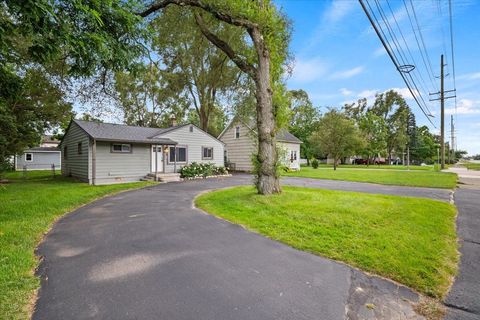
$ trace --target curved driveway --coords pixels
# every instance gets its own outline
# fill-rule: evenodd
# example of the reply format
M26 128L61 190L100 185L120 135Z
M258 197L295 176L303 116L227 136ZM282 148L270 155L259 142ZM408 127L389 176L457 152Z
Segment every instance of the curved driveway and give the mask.
M251 183L251 176L240 175L229 178L201 180L164 184L119 194L92 203L77 210L58 221L36 253L44 258L37 273L41 276L42 283L33 319L176 319L323 319L327 320L371 318L384 319L423 319L415 315L408 300L416 301L418 296L405 287L371 276L340 263L297 250L248 231L241 227L206 214L191 206L194 196L206 190ZM303 184L306 180L288 178L283 183ZM371 302L376 308L367 308Z

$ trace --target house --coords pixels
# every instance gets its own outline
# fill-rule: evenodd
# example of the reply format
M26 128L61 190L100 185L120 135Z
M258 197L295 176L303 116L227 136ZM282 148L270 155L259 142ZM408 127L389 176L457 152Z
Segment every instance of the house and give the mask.
M38 147L30 148L24 151L24 153L20 155L16 155L14 158L14 164L15 170L41 170L52 169L52 167L59 169L61 165L61 153L58 147L59 141L53 138L53 136L46 135L42 137L42 142Z
M60 146L62 153L62 175L71 176L93 185L137 181L147 176L178 176L177 172L180 168L193 162L202 163L212 163L217 166L224 166L224 143L192 124L176 125L174 118L171 128L155 128L123 125L91 121L71 120Z
M247 123L235 117L217 138L225 144L226 153L225 156L226 160L232 168L238 171L252 171L253 167L252 162L252 154L257 153L257 135L253 120ZM300 146L302 141L286 130L282 129L276 134L277 145L281 153L282 161L284 165L294 170L300 170Z

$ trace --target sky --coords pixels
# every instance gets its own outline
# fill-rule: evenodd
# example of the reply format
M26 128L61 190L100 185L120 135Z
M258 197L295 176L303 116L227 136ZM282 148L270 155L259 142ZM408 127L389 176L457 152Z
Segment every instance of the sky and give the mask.
M453 89L453 66L451 55L448 7L448 0L405 0L413 25L416 26L410 4L414 6L420 30L415 32L421 48L423 48L421 36L425 45L425 51L420 51L403 0L378 0L404 52L406 63L415 65L414 77L432 115L431 119L435 126L431 125L411 96L401 76L390 59L357 0L275 0L277 4L291 20L293 25L291 51L293 58L293 72L287 80L288 89L303 89L307 91L312 102L323 112L329 107L338 107L363 97L373 104L375 93L395 89L403 95L416 115L417 125L428 125L432 132L439 134L440 124L440 102L428 102L428 93L439 91L440 55L446 52L445 83L445 90ZM450 115L454 116L457 139L457 150L467 150L471 155L480 153L480 0L452 0L454 47L454 60L457 95L456 108L454 99L448 99L445 104L446 116L445 124L446 130L445 137L450 140ZM369 0L370 5L375 8L375 0Z

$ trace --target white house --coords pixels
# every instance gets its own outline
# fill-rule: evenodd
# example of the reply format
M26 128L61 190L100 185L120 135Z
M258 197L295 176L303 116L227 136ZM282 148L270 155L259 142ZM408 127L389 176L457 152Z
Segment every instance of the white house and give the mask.
M61 153L58 147L59 141L54 139L52 136L44 135L42 139L40 146L28 149L23 152L23 154L17 155L14 158L14 166L15 170L43 170L55 168L56 169L60 169L61 163Z
M257 150L257 134L254 125L243 121L235 117L219 136L218 139L224 143L226 152L225 157L230 166L236 170L241 171L252 171L253 167L252 162L252 156ZM282 156L284 165L294 170L300 170L300 146L302 141L286 130L280 130L276 136L277 144Z

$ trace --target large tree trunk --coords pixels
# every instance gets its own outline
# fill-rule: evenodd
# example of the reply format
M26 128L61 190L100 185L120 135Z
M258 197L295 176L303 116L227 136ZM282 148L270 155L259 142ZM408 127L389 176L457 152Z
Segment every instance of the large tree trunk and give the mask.
M263 39L258 29L253 29L251 35L254 42L258 57L258 66L255 74L256 94L257 106L256 104L257 117L258 139L258 165L257 172L258 176L257 185L258 194L270 194L282 192L276 170L277 155L275 133L275 121L272 97L273 94L270 82L270 55L268 50L265 46Z

